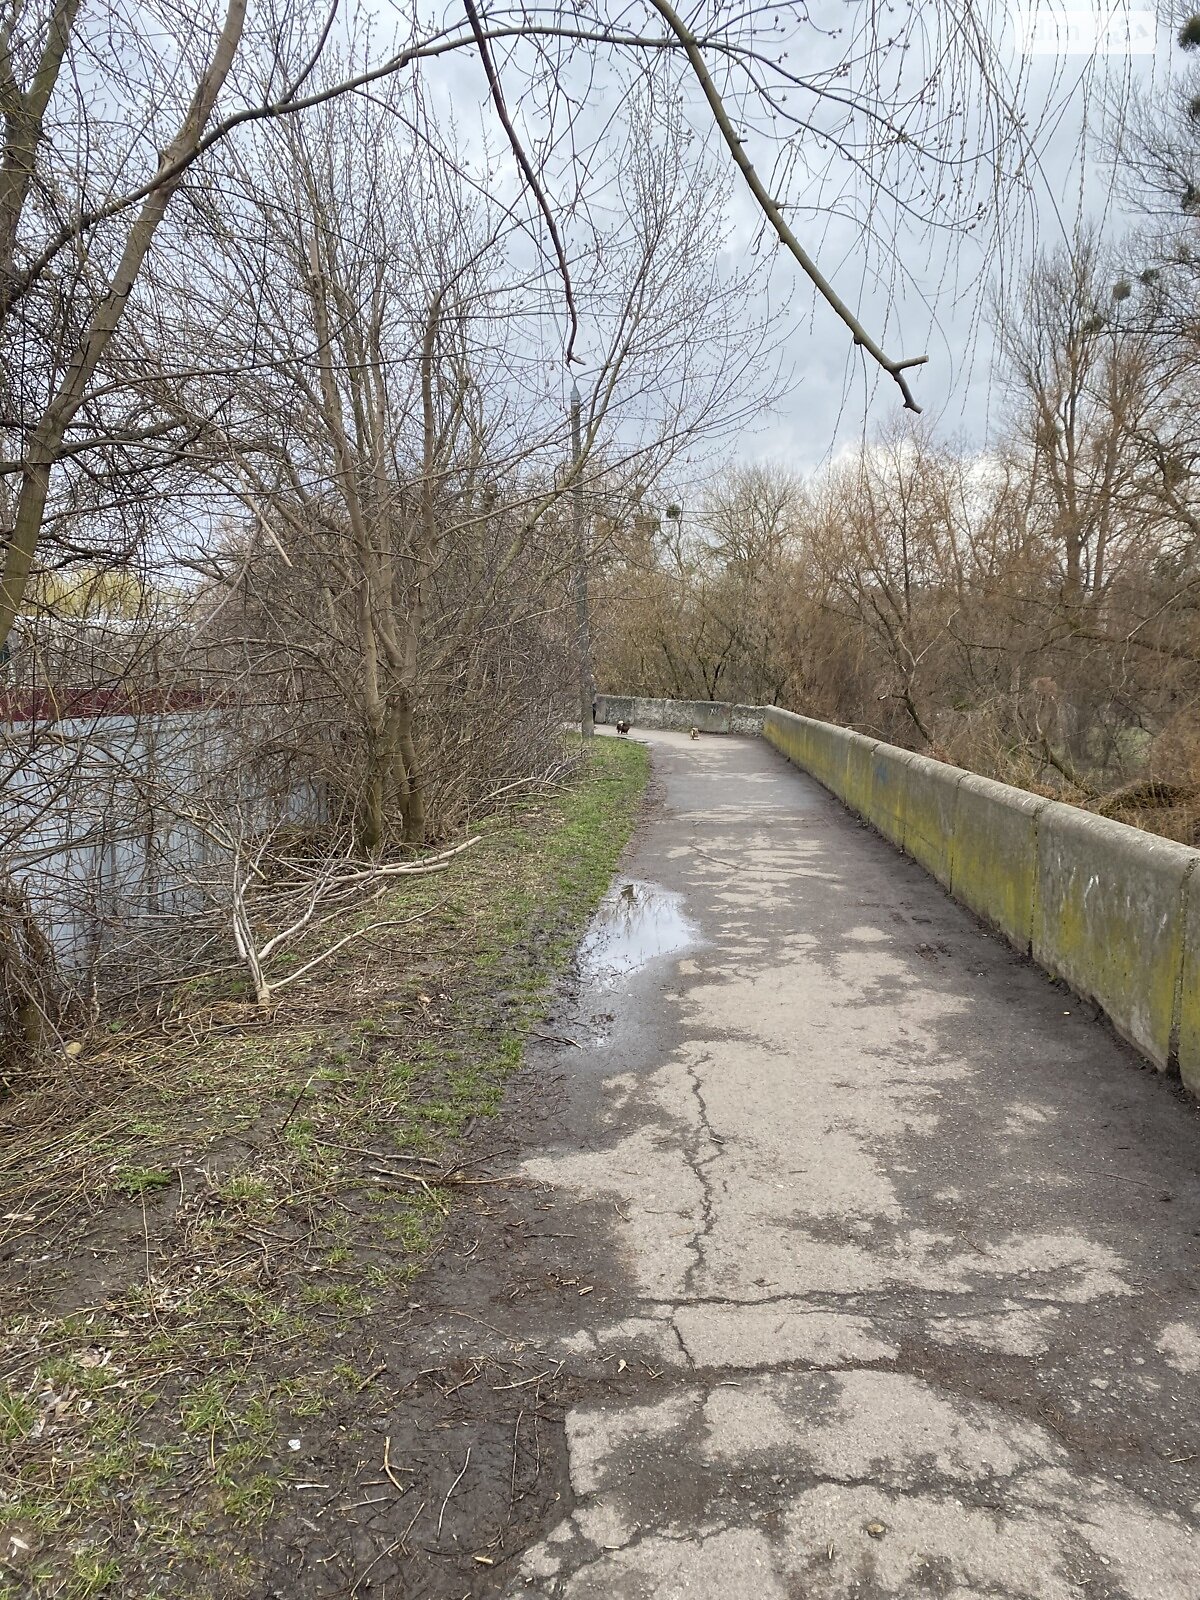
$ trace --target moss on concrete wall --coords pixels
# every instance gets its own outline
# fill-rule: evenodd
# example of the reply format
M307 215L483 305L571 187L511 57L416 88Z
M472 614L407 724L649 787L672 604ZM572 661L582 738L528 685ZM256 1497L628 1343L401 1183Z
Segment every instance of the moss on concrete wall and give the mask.
M1103 1009L1116 1028L1160 1069L1179 1071L1187 1087L1200 1096L1200 851L814 720L771 708L764 715L763 736L937 877L950 892L1002 932L1013 945Z

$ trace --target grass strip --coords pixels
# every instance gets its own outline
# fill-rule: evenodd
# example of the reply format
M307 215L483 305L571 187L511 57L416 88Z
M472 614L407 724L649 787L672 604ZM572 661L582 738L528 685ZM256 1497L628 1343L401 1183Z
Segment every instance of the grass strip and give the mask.
M7 1103L0 1173L0 1262L6 1286L0 1330L0 1595L149 1599L179 1592L180 1573L212 1575L199 1591L235 1595L253 1585L250 1532L268 1519L289 1476L287 1434L361 1389L365 1376L344 1353L370 1344L371 1318L396 1316L456 1197L449 1171L462 1134L498 1108L505 1084L632 832L649 770L643 746L598 739L572 785L484 824L482 843L444 875L397 887L393 914L422 920L365 937L266 1020L231 985L190 995L156 1034L126 1028L88 1050L59 1103L44 1090ZM382 1170L415 1174L397 1183L377 1181Z

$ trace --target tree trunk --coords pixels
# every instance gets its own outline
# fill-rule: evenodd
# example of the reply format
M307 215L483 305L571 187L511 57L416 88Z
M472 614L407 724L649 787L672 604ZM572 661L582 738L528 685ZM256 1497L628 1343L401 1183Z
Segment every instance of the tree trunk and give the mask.
M377 723L375 717L368 715L365 745L365 770L363 788L358 810L357 832L360 850L366 855L373 855L381 849L386 830L387 793L390 762L385 755L386 740L383 729Z
M16 1034L28 1051L36 1055L53 1035L60 994L57 964L52 951L22 894L10 884L0 885L0 984L5 992Z
M4 542L7 546L0 576L0 646L7 640L24 599L43 524L52 468L58 460L69 428L84 404L99 362L121 319L156 232L184 175L178 170L151 189L129 229L106 295L94 310L54 394L34 428L22 476L15 521ZM231 0L209 67L202 74L177 136L160 155L159 173L169 173L198 142L234 61L244 24L247 0ZM51 31L69 23L73 14L67 11L59 15Z
M397 722L398 743L397 756L403 766L405 777L405 798L403 836L405 844L421 845L425 843L426 822L424 781L418 765L414 736L414 721L411 697L407 691L402 691Z

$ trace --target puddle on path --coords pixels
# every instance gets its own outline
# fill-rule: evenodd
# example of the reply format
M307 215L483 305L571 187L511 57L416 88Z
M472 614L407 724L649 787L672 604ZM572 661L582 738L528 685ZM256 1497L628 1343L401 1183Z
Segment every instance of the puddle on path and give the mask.
M580 973L585 983L601 989L611 989L656 957L678 951L697 941L698 931L682 911L683 895L650 883L623 879L610 891L598 909L579 950Z

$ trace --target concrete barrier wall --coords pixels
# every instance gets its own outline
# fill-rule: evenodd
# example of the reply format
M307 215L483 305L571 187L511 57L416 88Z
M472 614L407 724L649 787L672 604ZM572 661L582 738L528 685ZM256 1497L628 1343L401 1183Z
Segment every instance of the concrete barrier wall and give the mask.
M687 731L694 725L700 732L758 734L761 730L765 708L720 702L656 699L598 694L595 699L595 721L597 725L613 725L618 721L627 721L635 728Z
M1056 977L1102 1008L1116 1028L1162 1070L1178 1070L1189 1090L1200 1096L1200 852L1118 823L825 723L769 707L763 717L762 736L933 874L948 890Z
M1032 946L1033 958L1077 991L1100 1004L1124 1034L1161 1068L1176 1058L1184 951L1184 932L1189 887L1198 852L1073 807L1051 803L1037 816L1037 883Z
M1049 802L1039 797L974 774L964 773L956 786L953 819L951 879L947 887L974 912L994 924L1022 953L1030 953L1037 886L1037 817Z
M1188 885L1188 905L1184 928L1184 958L1181 987L1179 1057L1181 1073L1192 1092L1200 1096L1200 868L1196 868Z

